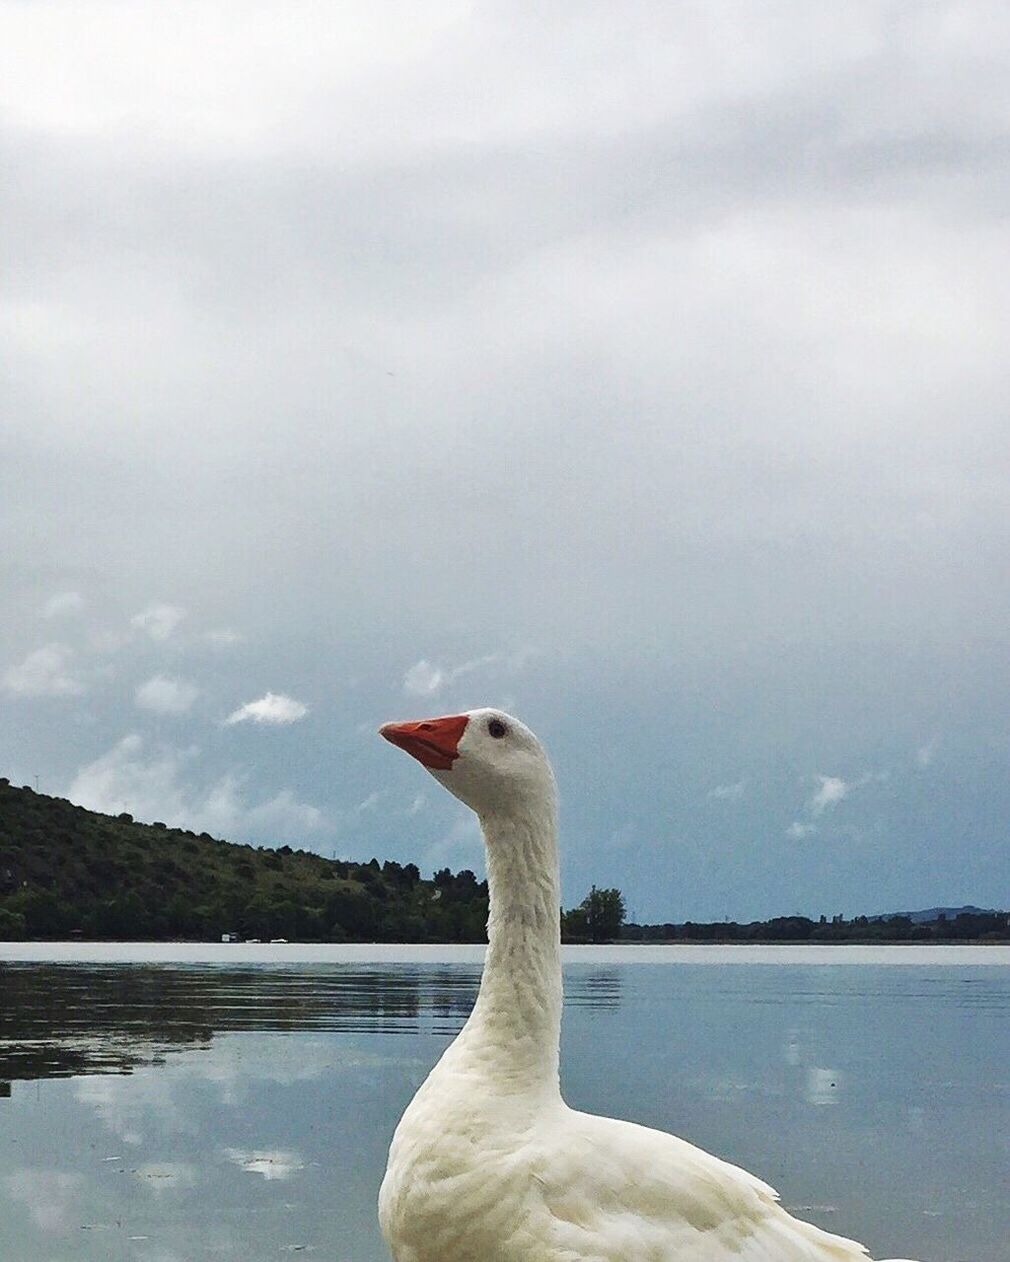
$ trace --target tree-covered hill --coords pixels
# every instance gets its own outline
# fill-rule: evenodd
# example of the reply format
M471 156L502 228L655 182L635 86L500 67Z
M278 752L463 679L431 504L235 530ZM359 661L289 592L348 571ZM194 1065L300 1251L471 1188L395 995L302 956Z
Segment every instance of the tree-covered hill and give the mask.
M227 932L250 938L314 941L484 941L488 887L467 870L453 875L447 868L425 881L414 864L338 861L286 846L275 849L229 843L200 833L135 822L129 815L107 816L0 780L0 941L21 938L167 939L182 938L217 940Z

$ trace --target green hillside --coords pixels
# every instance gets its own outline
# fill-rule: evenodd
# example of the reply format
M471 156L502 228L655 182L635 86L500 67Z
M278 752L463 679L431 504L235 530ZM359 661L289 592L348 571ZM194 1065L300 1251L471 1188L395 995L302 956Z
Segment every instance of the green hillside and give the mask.
M373 860L365 864L327 859L303 850L260 848L221 841L203 833L138 823L128 815L111 817L13 785L0 779L0 938L187 939L218 940L225 932L252 938L332 942L355 941L484 941L488 888L470 872L439 871L432 880L422 880L416 865Z

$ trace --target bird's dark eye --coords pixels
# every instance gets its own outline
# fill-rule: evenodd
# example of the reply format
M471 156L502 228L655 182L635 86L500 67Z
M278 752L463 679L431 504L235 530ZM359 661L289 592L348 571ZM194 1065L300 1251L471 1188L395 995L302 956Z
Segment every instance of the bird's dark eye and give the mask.
M498 739L503 738L507 733L508 729L506 724L500 718L493 718L489 720L487 730L492 737Z

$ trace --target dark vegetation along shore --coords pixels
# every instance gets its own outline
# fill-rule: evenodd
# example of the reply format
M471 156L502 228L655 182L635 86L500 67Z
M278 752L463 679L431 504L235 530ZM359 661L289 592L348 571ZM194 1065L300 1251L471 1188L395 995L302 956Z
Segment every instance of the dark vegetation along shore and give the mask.
M840 916L812 919L801 916L778 917L765 921L746 923L727 922L644 925L623 925L621 941L699 943L830 943L1010 943L1010 912L977 910L956 912L952 911L925 921L903 914L846 919Z
M482 942L485 937L487 886L468 869L455 873L446 868L425 879L412 863L338 861L292 847L260 848L218 840L207 834L135 822L130 815L105 816L0 779L0 939L171 939L220 940L224 933L246 938L318 941ZM620 891L594 888L581 904L562 915L563 934L568 941L687 942L1010 941L1010 916L1005 912L970 911L918 923L910 916L856 919L788 917L751 923L627 925Z
M452 873L446 869L425 881L414 864L338 861L303 850L260 848L218 840L207 834L135 822L129 815L107 816L0 781L0 938L174 939L220 940L225 932L247 938L323 941L483 941L487 910L487 887L470 872Z

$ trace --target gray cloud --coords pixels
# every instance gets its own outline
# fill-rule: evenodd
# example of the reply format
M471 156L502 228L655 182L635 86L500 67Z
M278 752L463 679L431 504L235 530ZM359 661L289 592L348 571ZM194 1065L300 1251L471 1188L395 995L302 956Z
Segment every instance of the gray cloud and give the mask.
M46 602L43 612L46 618L61 617L78 613L84 608L86 602L81 594L76 591L68 591L55 594Z
M624 6L493 4L299 5L188 4L171 30L145 2L69 12L41 4L10 9L0 56L6 222L15 250L0 305L8 386L0 506L8 561L0 571L0 673L16 671L48 640L39 613L55 592L78 592L88 605L58 625L68 656L52 677L90 683L73 731L43 713L0 718L0 756L67 784L133 729L132 692L154 675L189 678L222 715L256 678L313 698L313 723L290 731L309 797L342 818L383 773L407 802L417 787L356 729L399 714L404 690L437 706L513 702L553 740L581 838L566 878L581 897L633 791L654 804L653 830L711 850L708 864L675 869L720 916L732 900L780 909L782 895L713 821L691 813L712 785L748 781L755 828L782 845L798 778L817 766L868 766L943 725L945 765L998 747L1010 618L1005 247L1010 16L996 3L800 3ZM243 762L277 794L290 788L243 724L209 737L188 714L216 778ZM359 846L409 858L446 841L454 816L434 801L404 837L370 811ZM912 850L938 766L893 788L905 880L920 879ZM946 799L950 830L938 820L936 881L966 880L953 857L960 813ZM825 840L823 864L789 886L812 901L840 880ZM143 623L100 688L88 671L136 616ZM1006 862L980 829L973 882L1002 880ZM518 644L539 654L520 670L489 659ZM867 862L843 879L875 896L884 892ZM242 634L209 663L214 627ZM657 916L680 894L656 893Z
M199 689L194 685L186 681L162 675L154 675L135 690L135 700L138 707L158 714L169 715L179 715L188 712L199 694Z
M170 826L204 830L237 840L275 841L305 838L325 826L324 814L315 807L299 800L286 788L269 799L248 802L248 787L241 777L229 772L209 783L193 766L200 751L196 746L182 749L169 746L151 749L138 734L130 734L76 774L67 791L71 799L91 809L110 814L126 811L147 822L159 820Z
M2 684L8 692L27 697L40 697L77 696L86 690L85 684L75 672L73 649L63 644L51 643L29 652L21 662L9 667L2 677Z
M153 640L158 641L168 640L185 616L185 611L169 604L159 603L150 606L130 619L130 625L135 629L145 633Z

